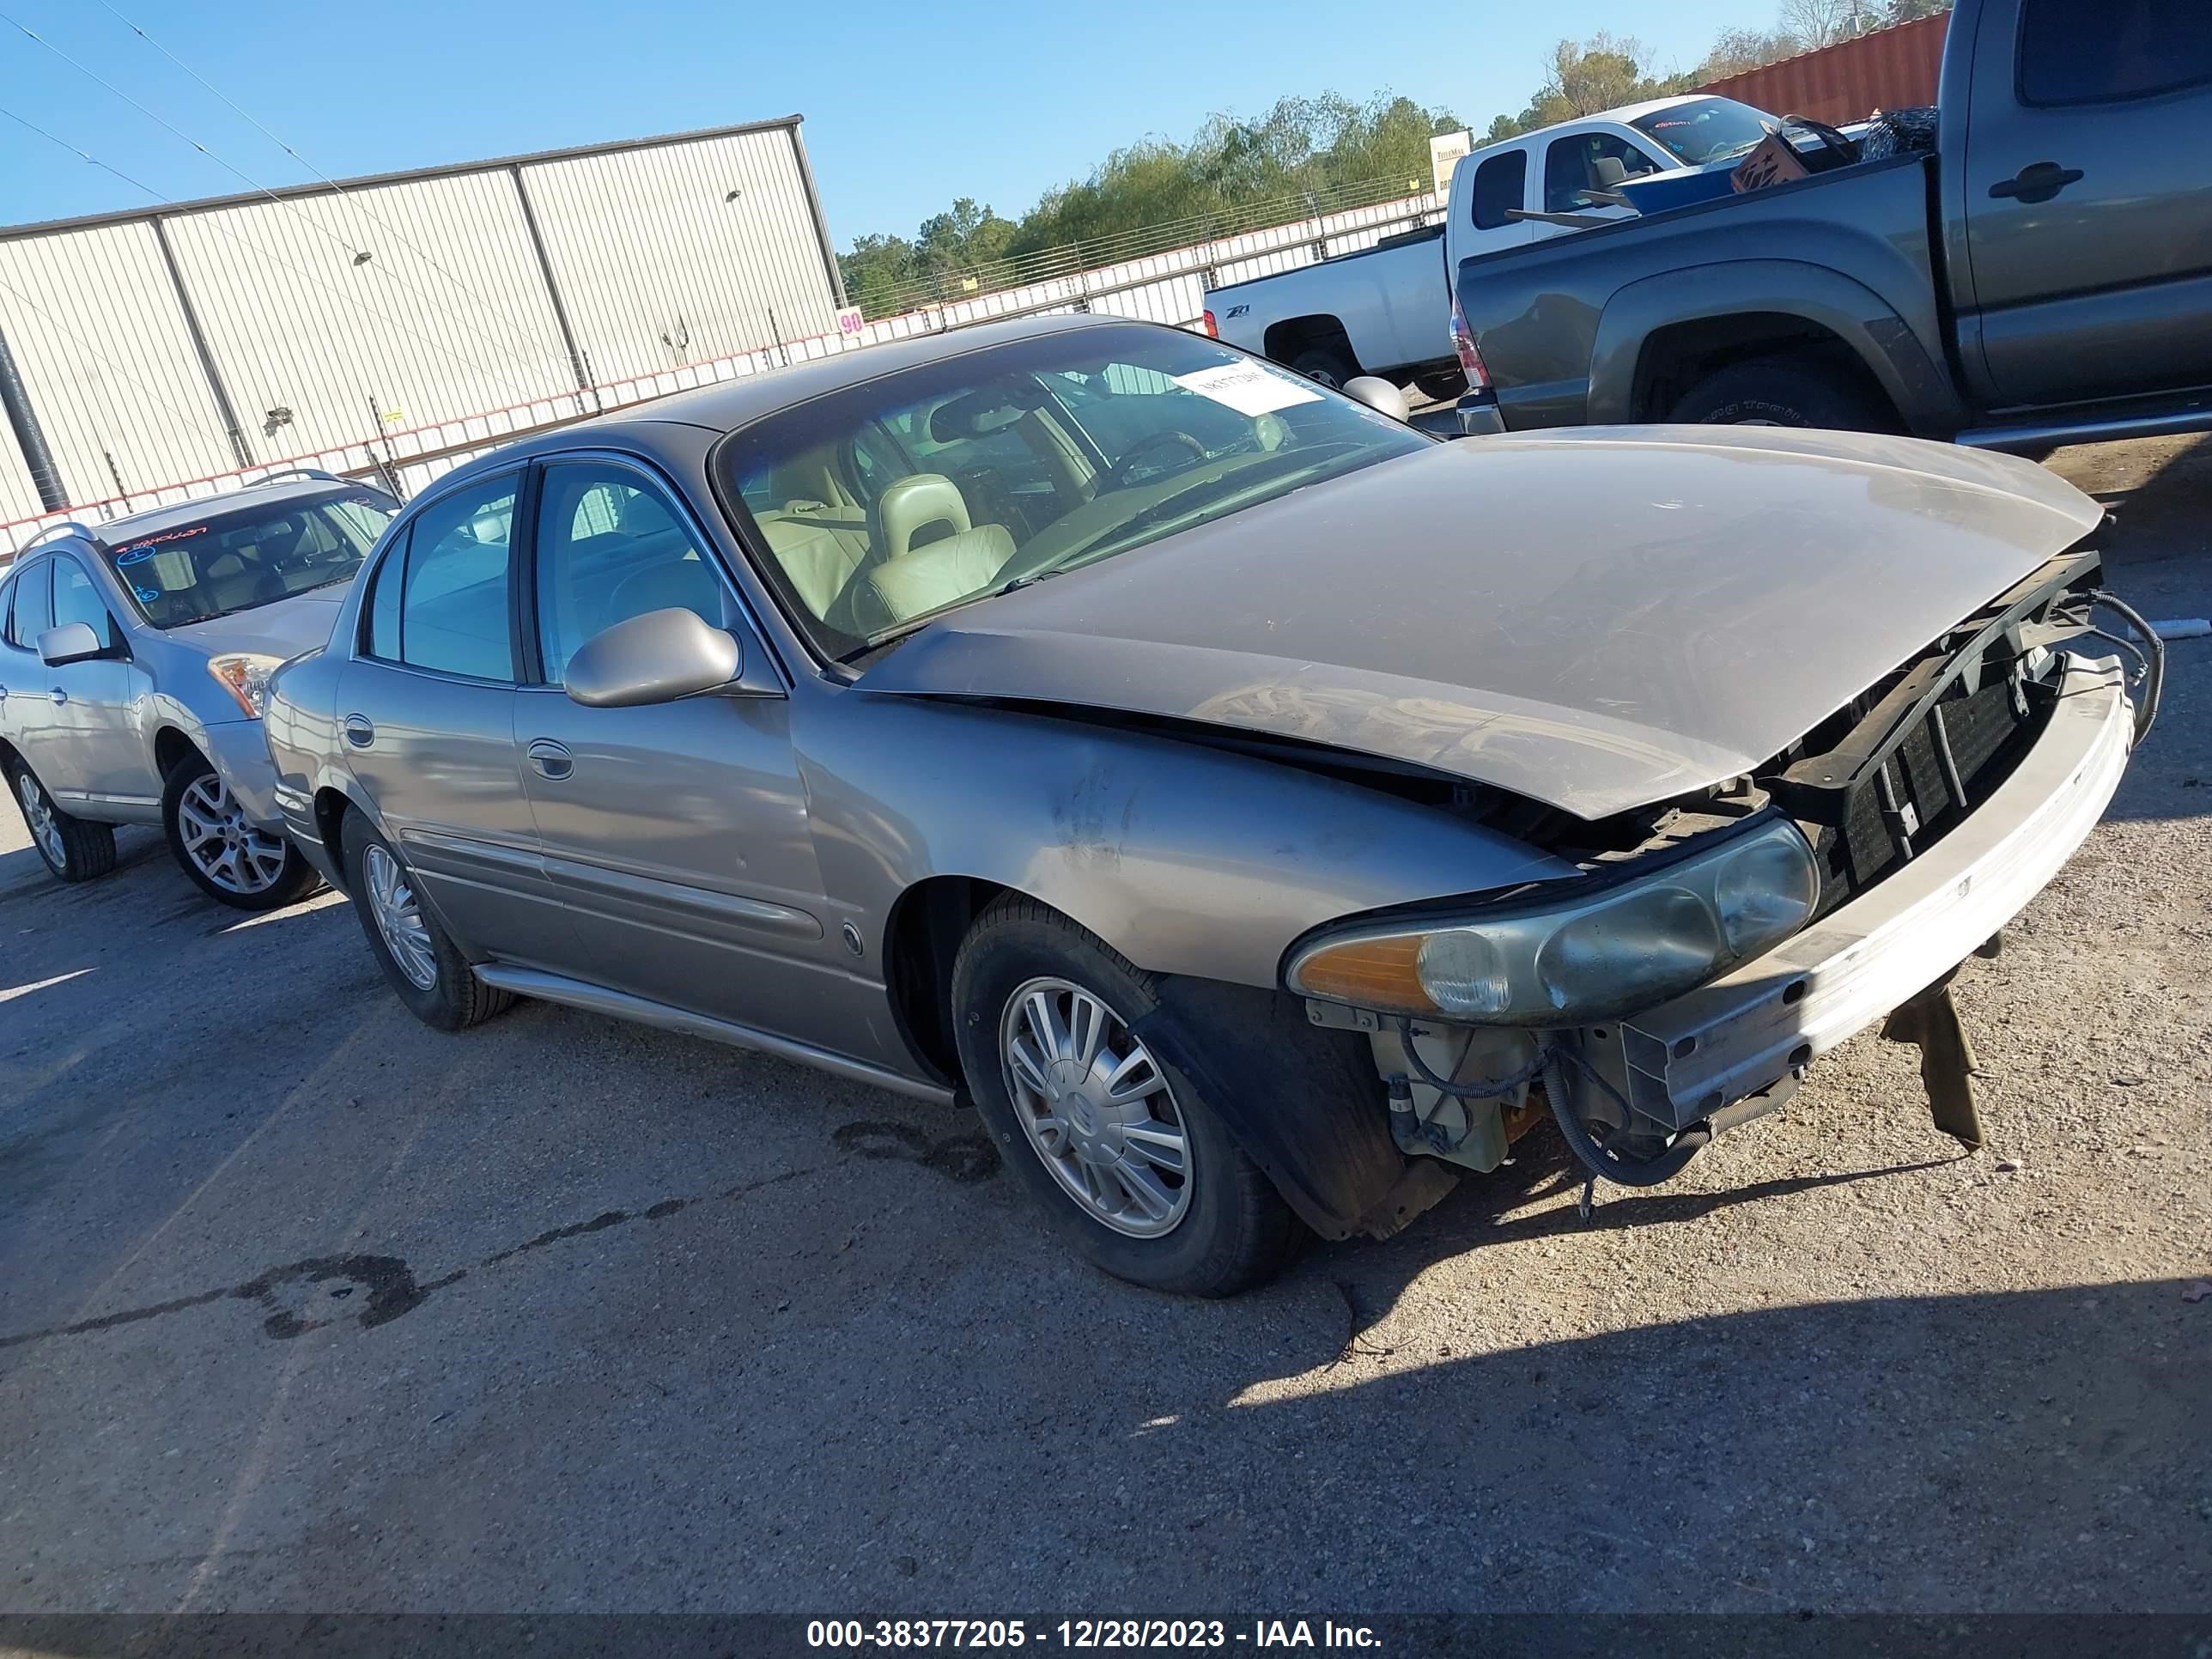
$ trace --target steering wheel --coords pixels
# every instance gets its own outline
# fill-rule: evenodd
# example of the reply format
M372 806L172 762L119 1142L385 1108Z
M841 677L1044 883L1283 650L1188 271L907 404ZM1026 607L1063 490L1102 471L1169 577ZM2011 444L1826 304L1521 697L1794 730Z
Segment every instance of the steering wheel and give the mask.
M1129 477L1133 463L1146 452L1166 444L1176 444L1188 451L1193 461L1203 461L1211 453L1202 442L1192 435L1179 429L1168 429L1150 434L1136 441L1109 470L1105 476L1105 482L1113 489L1126 488L1132 481Z

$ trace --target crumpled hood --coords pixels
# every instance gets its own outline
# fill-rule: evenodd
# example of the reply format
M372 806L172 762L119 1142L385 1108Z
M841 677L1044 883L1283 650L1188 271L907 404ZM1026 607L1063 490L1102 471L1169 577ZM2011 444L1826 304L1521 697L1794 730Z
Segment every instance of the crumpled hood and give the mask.
M338 608L349 592L349 584L341 582L226 616L170 629L167 638L191 644L213 656L234 653L255 653L287 659L328 643Z
M1905 439L1744 427L1644 427L1459 441L1366 470L941 617L885 657L859 680L863 691L1025 701L1168 717L1298 738L1422 765L1595 818L1747 774L1966 615L2083 537L2102 517L2091 499L2028 461Z

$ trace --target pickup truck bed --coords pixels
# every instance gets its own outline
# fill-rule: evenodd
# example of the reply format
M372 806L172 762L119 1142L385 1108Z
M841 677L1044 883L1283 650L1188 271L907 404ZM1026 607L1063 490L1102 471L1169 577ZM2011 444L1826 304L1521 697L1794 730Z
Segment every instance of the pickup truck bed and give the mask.
M1895 406L1954 405L1938 294L1944 285L1929 228L1936 157L1906 155L1830 172L1742 197L1729 196L1463 261L1458 276L1459 300L1495 385L1498 410L1509 429L1662 419L1711 368L1749 349L1783 350L1828 336L1856 349ZM1585 300L1594 268L1603 270L1603 303ZM1786 257L1791 247L1822 247L1819 264Z

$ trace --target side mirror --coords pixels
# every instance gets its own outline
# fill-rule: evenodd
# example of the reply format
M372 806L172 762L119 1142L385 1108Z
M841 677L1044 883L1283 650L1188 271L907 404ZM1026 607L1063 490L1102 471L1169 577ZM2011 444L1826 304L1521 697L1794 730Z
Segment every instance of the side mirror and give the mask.
M1354 377L1346 382L1342 389L1345 393L1378 412L1400 422L1407 421L1409 410L1403 391L1393 383L1376 376L1363 375Z
M68 623L43 631L38 638L39 654L46 665L56 667L82 661L105 658L112 654L94 629L84 622Z
M565 690L571 700L587 708L618 708L661 704L722 689L739 678L743 665L742 648L734 635L710 625L689 609L670 608L644 613L611 626L586 641L569 659L565 672Z

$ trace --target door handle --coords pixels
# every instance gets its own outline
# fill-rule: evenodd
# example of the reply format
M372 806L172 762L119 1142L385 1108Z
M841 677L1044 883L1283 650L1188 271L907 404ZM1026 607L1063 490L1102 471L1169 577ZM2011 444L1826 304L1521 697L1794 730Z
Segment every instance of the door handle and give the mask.
M556 740L538 738L527 744L526 753L532 764L540 774L550 780L559 781L569 777L574 771L574 758L570 750Z
M51 702L57 706L65 705L69 701L69 695L64 688L58 686L52 688L49 695Z
M371 745L375 738L374 725L364 716L358 714L347 715L343 722L343 730L346 740L352 747L366 748Z
M2050 200L2065 187L2081 179L2085 176L2081 169L2063 167L2056 162L2040 161L2023 167L2016 176L1994 183L1987 192L1993 199L2015 198L2029 205Z

